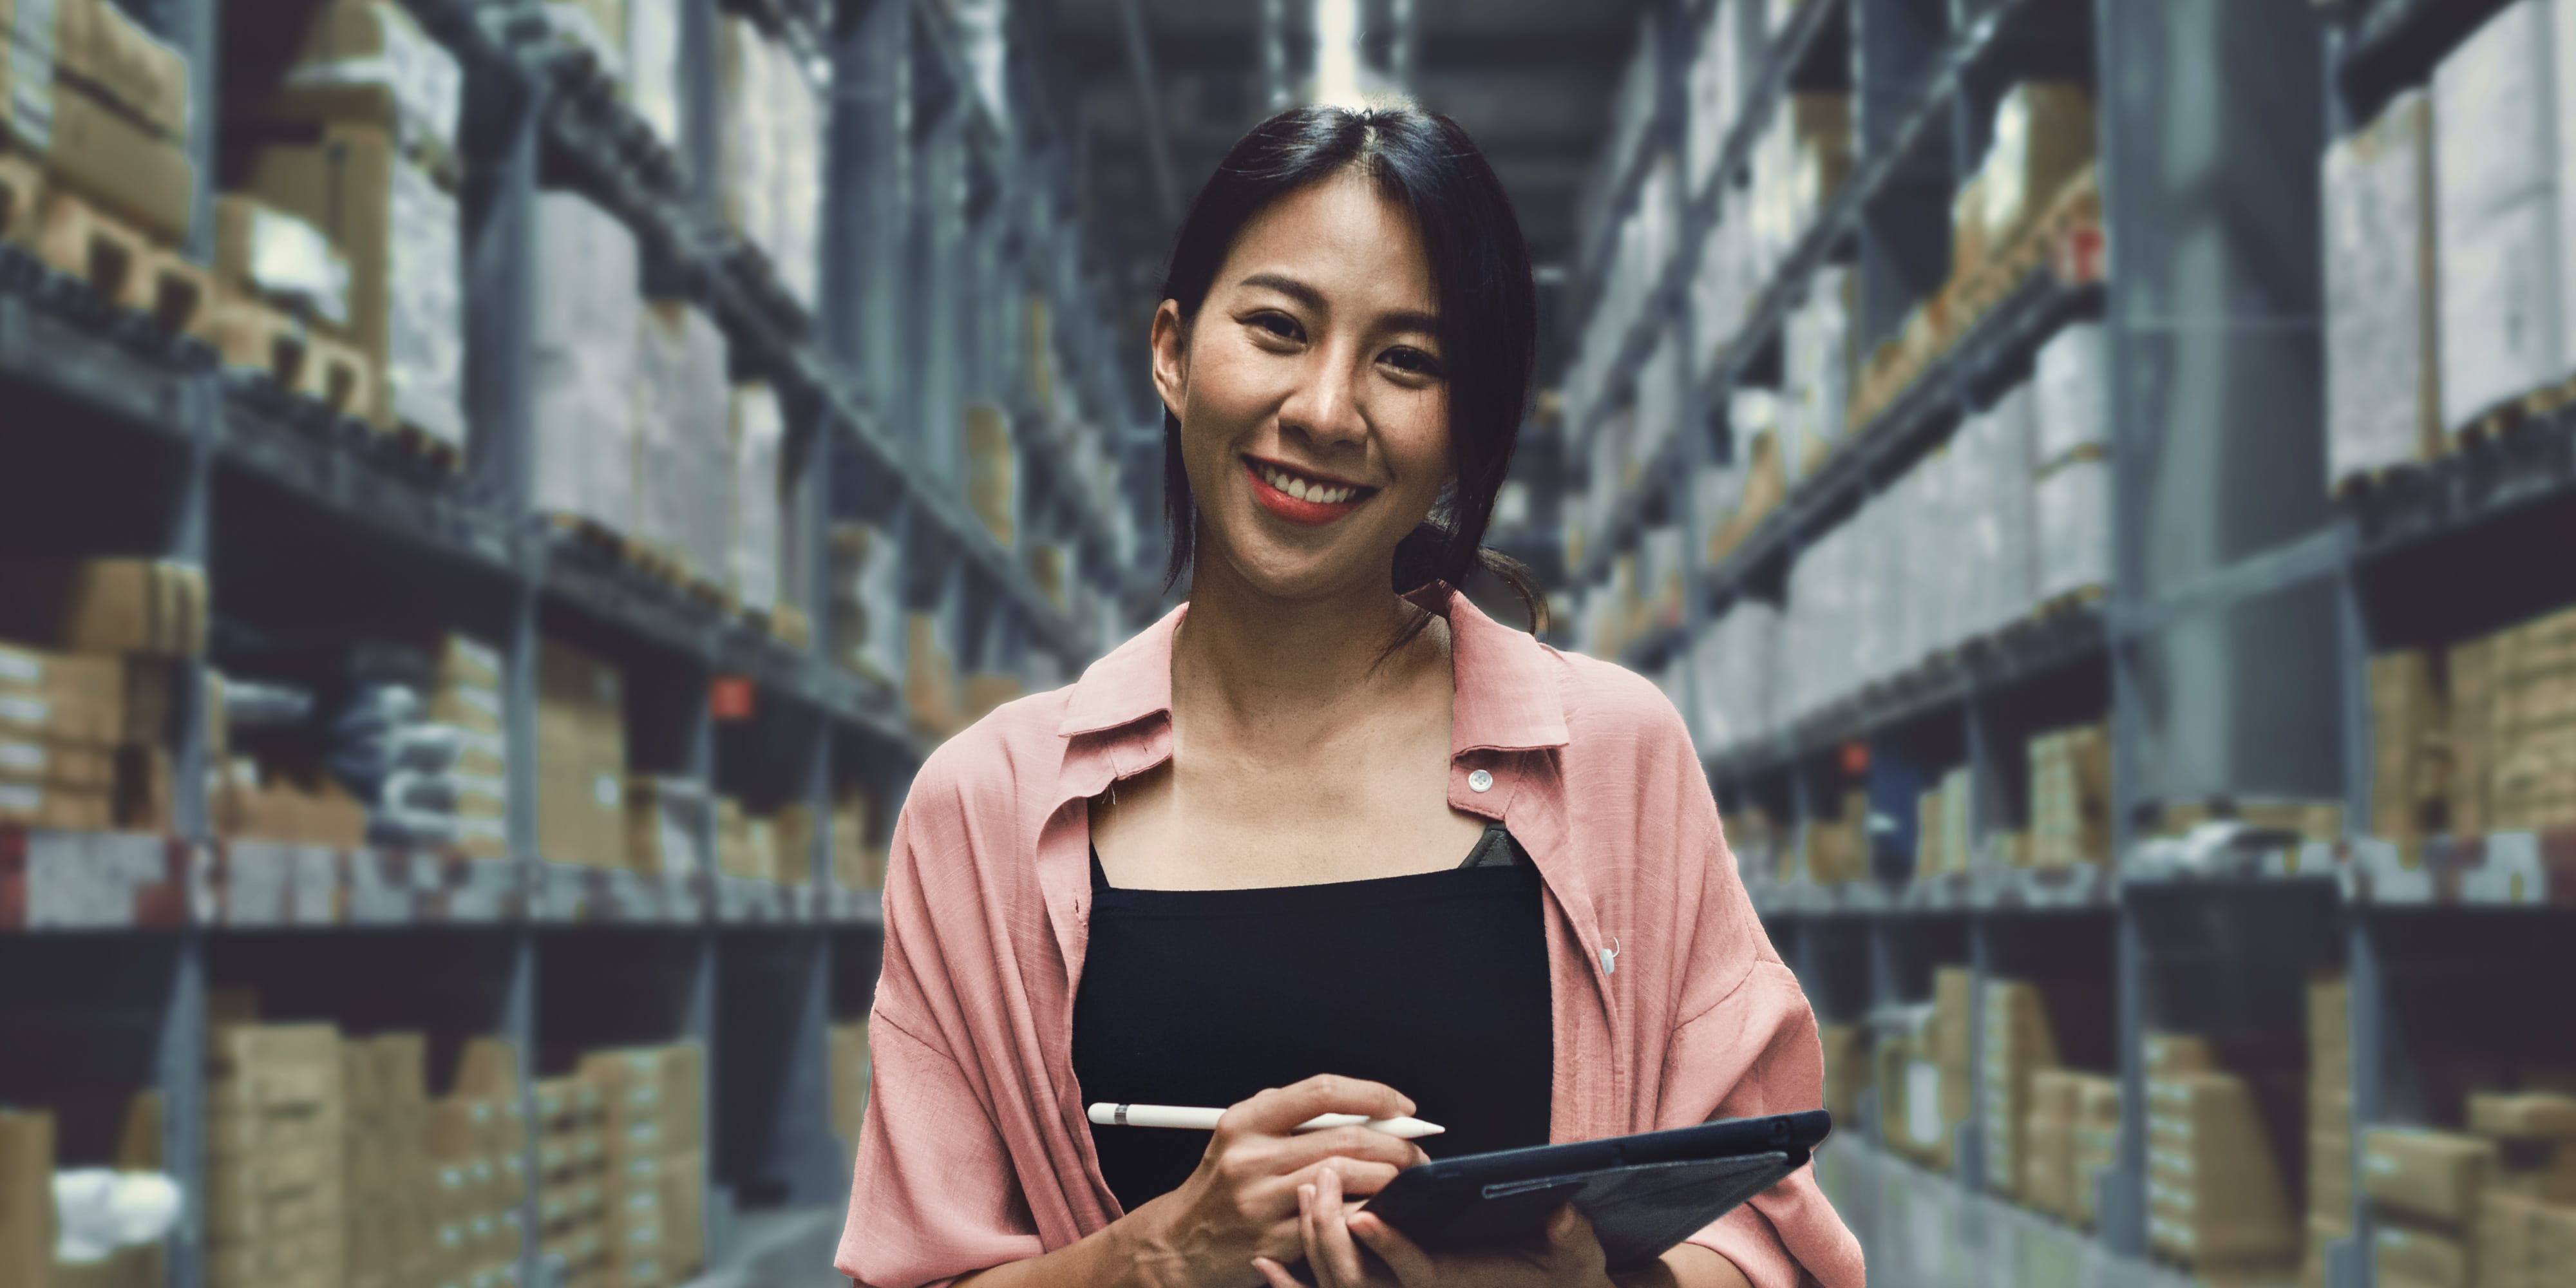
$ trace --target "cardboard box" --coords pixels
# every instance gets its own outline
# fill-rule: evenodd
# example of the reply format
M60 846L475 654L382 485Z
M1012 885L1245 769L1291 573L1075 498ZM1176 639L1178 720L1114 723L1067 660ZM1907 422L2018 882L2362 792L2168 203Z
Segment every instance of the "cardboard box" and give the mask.
M2476 1288L2469 1245L2456 1236L2430 1229L2383 1221L2374 1229L2373 1254L2379 1288Z
M54 112L47 158L51 191L77 194L158 244L169 245L186 239L197 176L179 142L155 136L119 111L78 90L58 82L53 97Z
M225 115L228 122L331 122L369 125L393 132L408 153L438 172L451 166L462 108L463 74L455 56L421 30L401 5L370 0L336 0L313 11L301 35L301 46L279 83L226 89Z
M628 867L649 876L702 874L712 869L706 838L713 828L712 805L705 786L693 779L630 776L626 787Z
M2278 1166L2271 1154L2254 1087L2246 1079L2226 1074L2204 1073L2154 1077L2149 1084L2149 1175L2151 1242L2160 1250L2196 1266L2213 1267L2296 1260L2302 1246L2303 1225L2293 1217Z
M29 737L0 730L0 785L29 785L62 789L75 794L97 794L109 792L115 784L115 759L104 747L62 743L49 738ZM9 699L0 696L0 707L9 703Z
M2475 1220L2483 1189L2498 1163L2495 1142L2450 1132L2407 1128L2376 1128L2364 1133L2362 1175L2366 1193L2377 1205L2399 1216L2461 1228Z
M1016 526L1016 450L1009 420L999 408L977 403L966 409L964 435L967 464L967 501L1000 543L1006 547L1014 545Z
M2469 1129L2477 1135L2502 1138L2523 1138L2557 1141L2576 1141L2576 1095L2553 1092L2475 1092L2468 1098Z
M372 405L361 409L365 418L381 427L410 425L433 439L461 449L465 439L462 407L462 268L456 200L434 178L404 157L391 132L379 126L325 122L296 138L253 148L241 190L320 229L346 258L351 271L349 338L379 375Z
M2070 82L2027 81L2014 85L1997 104L1991 147L1978 173L1984 201L1984 234L1988 247L2009 248L2026 233L2058 192L2095 159L2096 143L2093 104L2081 85Z
M539 854L552 861L599 867L624 867L630 858L624 797L626 780L623 675L617 668L554 640L541 641L538 666L538 740L540 757L538 814Z
M52 1184L56 1165L54 1116L44 1111L0 1109L0 1282L36 1288L46 1288L52 1281L56 1228Z
M1935 970L1934 981L1935 1021L1932 1058L1946 1068L1963 1072L1971 1065L1971 1014L1974 986L1974 974L1968 967L1942 967Z
M189 68L183 52L159 39L112 0L56 0L55 69L59 87L63 80L75 81L85 91L135 117L158 138L185 142L190 130Z
M0 634L40 648L79 653L124 653L191 658L204 652L208 609L206 580L201 568L172 562L121 558L79 560L0 555Z
M2559 94L2576 91L2576 78L2554 76L2551 0L2523 0L2503 8L2438 63L2431 85L2439 275L2440 398L2445 425L2457 430L2498 404L2562 377L2566 373L2562 284L2557 275L2533 266L2556 264L2563 232L2559 219L2560 159L2551 147L2556 121L2569 119Z

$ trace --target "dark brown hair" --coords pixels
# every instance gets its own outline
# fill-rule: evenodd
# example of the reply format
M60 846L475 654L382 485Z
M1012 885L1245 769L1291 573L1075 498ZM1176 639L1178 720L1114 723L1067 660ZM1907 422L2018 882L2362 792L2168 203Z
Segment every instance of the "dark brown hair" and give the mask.
M1444 115L1401 101L1361 110L1311 105L1284 111L1257 125L1233 147L1198 194L1178 234L1161 295L1177 304L1186 333L1241 230L1255 215L1290 193L1355 167L1372 180L1383 196L1407 209L1422 241L1437 292L1455 477L1426 521L1397 545L1390 587L1400 595L1460 586L1481 566L1519 597L1535 630L1544 628L1543 599L1527 567L1481 545L1511 461L1535 366L1536 302L1528 249L1507 193L1480 151L1461 128ZM1165 586L1176 585L1195 557L1196 507L1183 462L1178 418L1165 408L1165 513L1171 548ZM1398 647L1428 623L1418 618L1396 641Z

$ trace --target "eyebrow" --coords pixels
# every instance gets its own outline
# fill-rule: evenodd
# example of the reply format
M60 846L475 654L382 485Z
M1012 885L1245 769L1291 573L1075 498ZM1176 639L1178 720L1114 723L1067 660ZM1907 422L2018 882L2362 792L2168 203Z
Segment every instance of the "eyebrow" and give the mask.
M1329 312L1326 302L1320 291L1305 283L1277 273L1257 272L1241 280L1239 286L1271 289L1290 297L1306 308L1319 312ZM1379 319L1382 326L1401 331L1419 331L1435 335L1439 334L1439 317L1433 313L1413 310L1388 313Z

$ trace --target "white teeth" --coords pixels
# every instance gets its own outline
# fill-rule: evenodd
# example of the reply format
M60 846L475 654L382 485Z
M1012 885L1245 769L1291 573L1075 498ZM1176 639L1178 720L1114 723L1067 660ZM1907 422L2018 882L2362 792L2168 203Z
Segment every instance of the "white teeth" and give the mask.
M1270 467L1262 466L1259 474L1270 486L1296 499L1323 504L1342 504L1355 495L1356 489L1344 487L1332 487L1319 483L1313 483Z

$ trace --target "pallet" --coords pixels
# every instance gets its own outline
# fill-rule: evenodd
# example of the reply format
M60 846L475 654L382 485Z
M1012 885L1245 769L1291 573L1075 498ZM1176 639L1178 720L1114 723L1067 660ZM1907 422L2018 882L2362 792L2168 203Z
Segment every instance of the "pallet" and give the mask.
M2340 502L2355 503L2405 488L2424 476L2428 462L2410 461L2350 472L2334 483L2330 490L2331 497Z
M2449 437L2453 450L2471 450L2499 440L2527 425L2548 420L2576 403L2576 377L2566 381L2534 390L2499 404L2453 431Z
M788 604L777 604L769 612L746 614L748 618L776 640L793 649L803 650L811 647L812 631L810 621L800 609Z
M362 416L371 403L375 386L375 372L354 347L328 337L314 334L300 320L257 299L221 291L194 333L214 347L227 368L262 372L290 393L317 401L346 416Z
M2065 283L2076 284L2100 280L2103 275L2100 191L2097 170L2089 165L2066 182L2031 226L1976 271L1952 285L1953 321L1961 331L2004 301L2044 267Z
M401 454L422 463L435 470L452 475L463 472L463 452L458 445L408 424L399 423L383 434L383 439Z
M38 206L33 247L45 264L83 282L114 307L148 317L158 329L173 333L187 332L213 301L211 274L73 194L55 190L44 194Z
M2090 585L2060 594L2043 601L2034 608L2031 615L2034 621L2048 621L2092 608L2104 602L2107 597L2107 587L2100 585Z
M630 543L623 534L588 516L566 511L556 511L546 514L547 522L557 531L605 556L628 563L626 551Z

